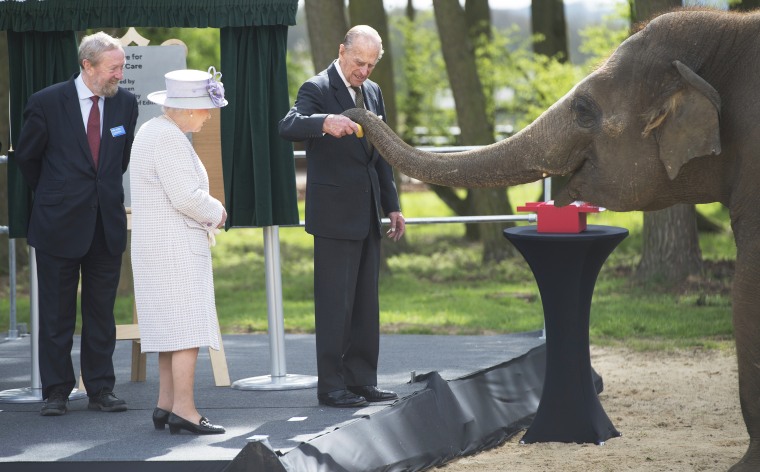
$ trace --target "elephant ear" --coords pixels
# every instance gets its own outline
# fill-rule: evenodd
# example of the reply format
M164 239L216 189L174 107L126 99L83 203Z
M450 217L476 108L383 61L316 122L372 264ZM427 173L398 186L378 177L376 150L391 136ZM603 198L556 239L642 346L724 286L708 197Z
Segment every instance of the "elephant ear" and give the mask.
M677 70L683 83L662 108L656 112L644 132L645 136L654 129L659 147L660 158L665 166L670 180L675 179L683 165L695 157L721 153L719 118L721 102L718 92L707 82L680 61L674 61L673 64Z

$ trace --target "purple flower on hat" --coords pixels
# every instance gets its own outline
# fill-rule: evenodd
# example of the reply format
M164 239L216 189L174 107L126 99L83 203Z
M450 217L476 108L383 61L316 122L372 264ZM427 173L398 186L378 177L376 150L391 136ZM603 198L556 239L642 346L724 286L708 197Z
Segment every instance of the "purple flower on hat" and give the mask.
M213 66L208 68L208 72L212 77L208 79L208 83L206 87L212 102L216 107L220 107L224 106L225 99L224 98L224 88L222 83L220 80L222 76L221 72L217 72Z

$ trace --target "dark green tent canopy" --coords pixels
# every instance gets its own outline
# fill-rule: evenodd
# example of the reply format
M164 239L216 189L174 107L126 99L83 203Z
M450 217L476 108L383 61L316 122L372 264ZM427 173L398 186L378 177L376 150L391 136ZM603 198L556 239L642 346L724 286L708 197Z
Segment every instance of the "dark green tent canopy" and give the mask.
M148 27L210 27L214 28L289 25L294 25L298 1L288 0L48 0L0 1L0 29L18 31L79 31L92 28L107 27L115 28L135 26Z
M16 146L22 123L23 109L29 96L41 88L67 79L78 70L75 32L95 28L148 27L212 27L221 29L220 39L222 55L220 69L224 71L226 89L232 105L222 109L222 156L228 217L227 226L265 226L298 224L298 215L292 147L277 135L277 122L287 111L289 103L285 62L288 25L295 25L298 0L0 0L0 29L8 31L11 101L11 144ZM11 237L25 237L28 220L30 193L13 161L13 154L9 152L9 224Z

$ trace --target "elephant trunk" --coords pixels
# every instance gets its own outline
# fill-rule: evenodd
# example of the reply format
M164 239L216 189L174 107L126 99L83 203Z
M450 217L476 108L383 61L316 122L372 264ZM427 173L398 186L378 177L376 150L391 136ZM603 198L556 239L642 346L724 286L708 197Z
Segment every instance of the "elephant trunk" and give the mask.
M479 188L486 187L503 187L536 181L552 173L559 174L549 169L546 156L550 156L554 151L536 146L533 142L548 142L531 135L531 131L541 127L536 121L530 126L511 138L490 145L467 151L450 153L436 153L419 150L405 143L377 116L363 109L355 108L347 110L342 114L361 125L368 139L378 150L385 160L395 168L410 177L429 183L453 187Z

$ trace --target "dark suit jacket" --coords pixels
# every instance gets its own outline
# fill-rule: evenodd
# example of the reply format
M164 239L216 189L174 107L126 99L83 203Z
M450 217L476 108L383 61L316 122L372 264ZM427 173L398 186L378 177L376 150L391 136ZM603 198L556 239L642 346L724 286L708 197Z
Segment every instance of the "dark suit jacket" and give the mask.
M120 88L116 95L104 101L102 134L98 167L96 171L87 139L74 80L75 74L70 80L47 87L31 96L24 111L24 123L15 155L17 164L25 179L35 193L27 237L30 245L44 252L65 258L77 258L85 255L90 247L99 208L109 252L115 255L125 251L127 238L122 177L127 168L138 114L137 100L133 94Z
M279 131L283 138L293 141L306 141L307 173L306 208L306 231L316 236L340 239L363 240L369 233L371 218L376 218L379 232L381 228L379 218L383 215L400 209L397 191L393 178L392 167L374 150L370 152L366 138L358 138L354 135L337 138L322 133L322 126L327 114L339 114L355 105L336 68L337 64L333 63L327 69L303 84L300 89L294 106L280 122ZM375 114L385 116L384 105L380 89L376 83L366 79L362 87L366 107Z

